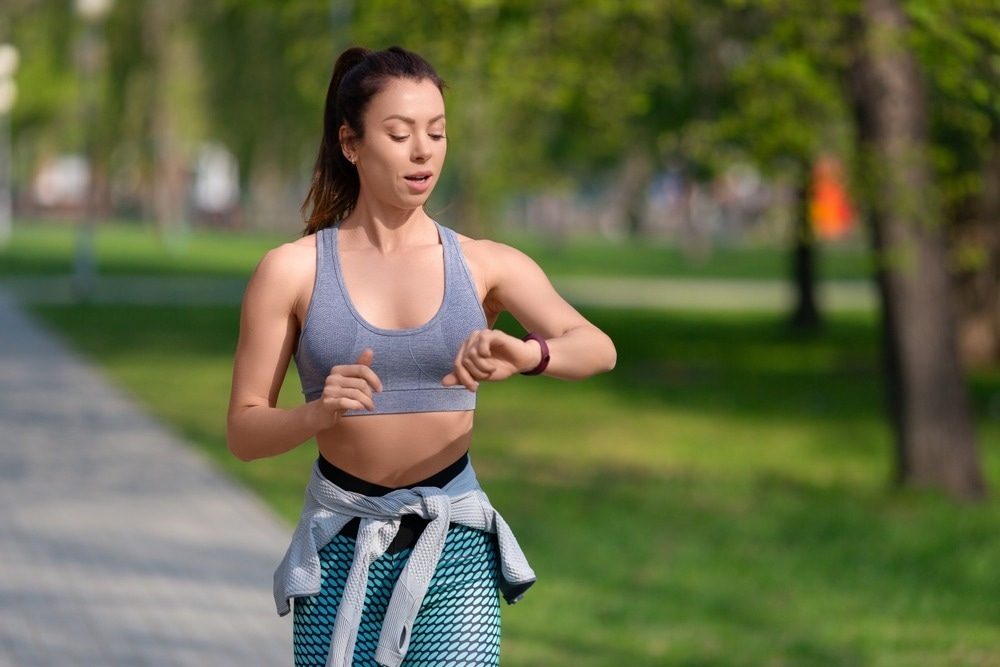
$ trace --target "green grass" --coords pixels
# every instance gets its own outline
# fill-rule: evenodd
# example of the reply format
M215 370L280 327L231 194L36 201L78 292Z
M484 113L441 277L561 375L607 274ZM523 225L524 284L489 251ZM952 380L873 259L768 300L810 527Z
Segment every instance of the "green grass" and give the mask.
M586 313L614 336L621 356L617 371L578 384L545 378L519 378L482 388L473 456L483 485L515 530L540 580L522 604L504 610L504 665L1000 665L1000 537L1000 502L959 507L933 494L891 491L889 434L882 418L874 325L871 316L838 316L821 338L796 337L765 315L664 313L596 310ZM278 458L244 464L227 455L224 444L224 416L238 315L237 308L75 306L37 308L42 316L226 470L255 489L290 523L296 516L314 452L309 445ZM974 394L987 473L994 486L1000 478L999 372L974 377ZM281 401L300 400L292 377Z
M665 242L612 240L590 237L571 237L557 243L535 235L515 234L501 239L529 253L551 275L563 275L768 279L786 279L789 273L788 254L784 247L721 245L704 255L693 255ZM296 238L296 233L248 234L229 231L195 230L186 238L168 244L150 227L137 224L107 223L98 226L93 238L98 265L103 275L168 275L247 276L266 249ZM66 275L72 273L74 254L78 238L74 226L57 222L28 221L17 223L11 245L0 251L0 277L14 275ZM867 253L854 245L832 244L819 250L819 274L822 279L866 279L868 275Z
M617 371L578 384L523 377L482 388L473 456L484 487L512 525L540 579L521 605L504 609L504 665L663 665L836 665L883 666L1000 664L1000 537L1000 500L959 507L934 494L892 490L890 436L882 415L874 314L834 315L822 337L796 337L769 315L590 310L586 313L614 337L620 354ZM228 455L224 442L225 414L238 321L238 307L76 305L35 307L36 312L221 468L256 491L288 522L295 520L315 452L309 444L275 459L245 464ZM786 266L782 249L724 249L696 262L674 248L578 239L555 247L523 236L515 241L554 274L781 278ZM199 232L171 253L144 227L107 226L97 235L101 272L110 275L246 276L264 251L287 237ZM19 226L13 244L0 253L0 276L66 275L72 268L73 234L63 226ZM986 474L994 487L1000 482L1000 368L975 373L972 386ZM863 277L864 254L842 247L826 253L825 277ZM282 406L301 401L293 375L281 395Z
M694 253L668 241L644 240L609 240L594 236L572 237L555 242L536 235L515 234L503 239L534 257L548 273L555 275L572 275L747 279L790 279L791 272L789 251L782 246L735 244L719 244L707 251ZM820 280L865 280L871 275L867 252L856 244L830 243L817 248L817 269Z
M92 238L99 272L105 275L191 275L247 277L265 251L279 244L296 238L296 234L250 234L199 229L184 238L165 241L152 227L138 224L104 223L97 226ZM72 273L76 249L79 238L77 229L71 224L49 221L17 222L11 243L0 251L0 277L14 275L22 276L67 275Z

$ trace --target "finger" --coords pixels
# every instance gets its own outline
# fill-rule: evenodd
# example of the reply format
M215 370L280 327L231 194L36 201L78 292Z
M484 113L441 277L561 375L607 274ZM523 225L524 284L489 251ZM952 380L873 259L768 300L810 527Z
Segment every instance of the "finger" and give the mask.
M370 395L364 392L359 392L341 399L341 405L346 409L362 409L369 412L375 412L375 406L374 401Z
M332 367L328 376L328 381L332 379L337 382L342 381L335 378L345 379L348 378L360 378L376 392L381 392L383 388L381 381L377 374L367 365L362 363L357 364L337 366ZM359 362L364 361L371 362L372 355L365 355L371 350L365 350L359 358Z
M456 359L456 367L462 367L477 380L488 378L493 372L495 365L492 355L492 351L488 342L484 341L483 336L475 340L468 340Z
M366 378L358 376L342 375L332 375L327 378L325 386L327 391L333 395L341 395L345 392L350 391L360 391L370 395L373 389L370 383Z
M335 411L341 411L349 409L363 409L370 412L376 411L371 386L361 378L341 378L328 378L328 383L325 387L322 396L323 404Z
M478 382L491 378L496 368L495 362L490 359L482 359L475 357L467 357L464 361L463 368L472 378Z
M375 405L369 389L366 384L363 388L347 387L339 386L330 388L329 390L324 392L324 399L326 404L337 410L350 410L363 409L367 411L375 411Z
M334 410L341 413L351 410L362 410L368 412L375 412L373 402L343 398L330 403L330 407Z
M365 348L359 355L356 365L363 367L361 374L366 380L375 392L381 392L383 388L380 379L370 368L372 362L374 357L374 351L370 348Z
M478 338L476 342L475 348L478 355L483 358L492 358L493 355L492 344L489 336L483 335Z
M458 386L464 386L468 391L476 392L478 388L479 383L469 377L464 380L460 379L457 373L453 372L445 376L442 380L442 385L447 387Z
M491 359L484 359L474 354L472 355L467 355L462 361L461 365L470 375L478 380L484 379L489 377L495 367L495 362Z
M370 348L365 348L360 354L356 363L356 364L370 367L372 361L374 357L374 351Z
M462 344L458 353L455 358L454 362L453 371L448 375L453 375L456 383L464 386L471 391L476 391L478 387L478 383L465 366L465 358L467 354L467 350L468 340Z
M361 377L374 392L379 393L383 390L383 387L380 378L368 366L356 366L359 372L359 377Z

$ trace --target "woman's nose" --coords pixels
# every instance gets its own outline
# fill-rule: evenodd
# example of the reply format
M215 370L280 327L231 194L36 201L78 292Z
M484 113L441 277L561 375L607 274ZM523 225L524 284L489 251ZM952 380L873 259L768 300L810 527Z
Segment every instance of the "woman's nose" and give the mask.
M430 157L431 151L431 143L429 139L425 137L417 137L413 144L412 157L413 160L419 162L424 162Z

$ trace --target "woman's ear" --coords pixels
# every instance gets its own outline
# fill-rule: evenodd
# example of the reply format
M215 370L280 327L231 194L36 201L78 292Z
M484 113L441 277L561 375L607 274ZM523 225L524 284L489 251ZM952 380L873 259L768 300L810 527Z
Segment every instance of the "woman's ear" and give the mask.
M339 141L341 149L346 159L353 164L356 163L357 158L356 151L357 138L355 132L345 123L340 127L339 134Z

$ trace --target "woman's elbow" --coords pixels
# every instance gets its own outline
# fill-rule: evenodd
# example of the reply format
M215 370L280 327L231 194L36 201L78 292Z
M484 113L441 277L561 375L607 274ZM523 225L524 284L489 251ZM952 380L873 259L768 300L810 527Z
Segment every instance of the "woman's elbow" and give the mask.
M253 461L256 457L252 455L251 451L243 445L240 439L236 437L230 432L229 432L226 439L229 452L239 460L243 462L248 462Z
M565 379L580 380L611 371L615 368L617 360L616 348L610 338L602 334L600 338L595 338L589 345L585 354L581 355L570 371L565 375L556 375Z
M226 441L229 452L239 460L243 462L250 462L260 457L255 455L252 447L250 447L247 438L234 415L230 415L227 420L226 437Z

